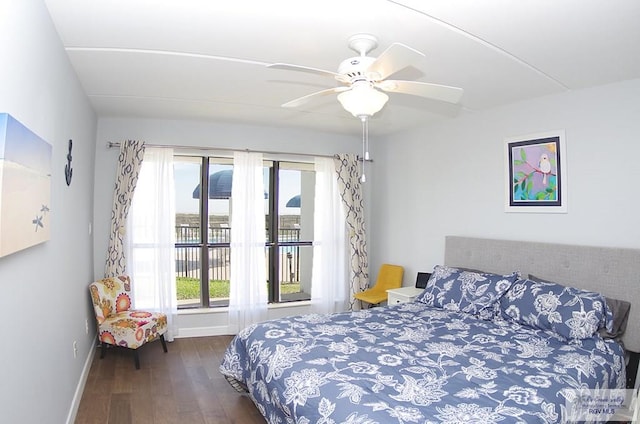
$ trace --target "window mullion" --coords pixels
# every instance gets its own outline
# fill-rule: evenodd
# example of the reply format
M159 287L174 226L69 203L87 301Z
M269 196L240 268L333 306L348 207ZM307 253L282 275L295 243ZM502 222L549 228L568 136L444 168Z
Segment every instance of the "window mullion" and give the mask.
M268 286L269 302L280 302L280 290L279 277L280 273L279 266L279 242L278 237L279 231L278 190L279 180L278 176L279 172L279 162L275 161L270 169L269 188L269 238L268 242L269 250L269 284Z
M201 257L200 265L201 267L200 272L201 276L200 280L201 286L201 306L207 308L210 306L209 284L209 240L208 236L209 220L208 202L209 192L209 157L203 157L202 162L200 180L200 217L200 259Z

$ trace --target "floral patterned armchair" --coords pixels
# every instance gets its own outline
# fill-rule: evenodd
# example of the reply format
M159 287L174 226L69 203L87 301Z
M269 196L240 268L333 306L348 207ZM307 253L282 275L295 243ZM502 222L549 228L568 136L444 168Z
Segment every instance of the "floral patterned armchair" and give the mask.
M136 370L140 368L137 349L143 345L159 338L166 354L167 350L164 334L167 330L167 318L166 314L131 309L131 282L129 276L120 276L102 279L93 283L89 287L98 327L98 336L101 343L101 360L104 356L108 345L118 346L133 349Z

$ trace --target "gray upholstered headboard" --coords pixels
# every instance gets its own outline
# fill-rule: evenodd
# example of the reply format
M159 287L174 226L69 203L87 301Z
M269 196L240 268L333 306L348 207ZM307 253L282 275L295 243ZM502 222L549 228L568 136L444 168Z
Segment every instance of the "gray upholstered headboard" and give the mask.
M529 274L565 285L599 292L610 298L626 300L631 303L629 319L623 341L627 349L634 352L640 352L640 249L580 246L534 242L483 239L453 236L446 236L445 265L452 266L459 266L499 273L506 273L519 270L524 278Z

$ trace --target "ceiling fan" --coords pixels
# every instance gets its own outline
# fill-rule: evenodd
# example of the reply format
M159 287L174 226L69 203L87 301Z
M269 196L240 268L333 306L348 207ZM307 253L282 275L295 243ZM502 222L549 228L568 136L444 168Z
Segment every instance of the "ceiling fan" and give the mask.
M391 80L385 79L426 56L422 53L401 43L393 43L376 58L366 55L378 46L377 38L369 34L356 34L349 39L349 47L360 55L349 58L341 62L336 72L304 66L282 63L266 65L271 68L306 72L332 77L344 85L326 89L303 96L283 104L282 107L298 107L318 97L339 93L337 97L344 108L355 116L364 120L383 108L389 97L383 92L402 93L452 103L459 103L464 89L443 85L415 81Z

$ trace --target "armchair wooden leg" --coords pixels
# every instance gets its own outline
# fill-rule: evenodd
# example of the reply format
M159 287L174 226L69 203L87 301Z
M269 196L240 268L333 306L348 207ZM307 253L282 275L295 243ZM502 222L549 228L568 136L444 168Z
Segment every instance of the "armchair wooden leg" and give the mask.
M160 335L160 339L164 352L166 353L168 352L164 335Z
M135 349L133 351L134 357L134 361L136 370L138 370L140 369L140 365L138 351L139 350Z
M107 344L105 342L101 342L101 350L100 359L103 359L105 355L107 347Z

